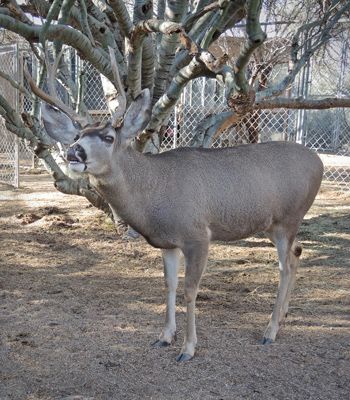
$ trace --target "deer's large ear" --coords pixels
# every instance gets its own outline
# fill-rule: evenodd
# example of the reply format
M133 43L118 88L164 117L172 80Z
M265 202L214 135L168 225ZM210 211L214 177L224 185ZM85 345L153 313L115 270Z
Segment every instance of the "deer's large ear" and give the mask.
M149 89L144 89L136 98L132 103L128 109L125 115L123 125L121 129L121 137L123 141L129 141L136 137L140 133L144 130L148 123L150 119L151 115L151 98Z
M79 134L80 126L75 125L73 121L64 113L56 108L48 104L43 102L41 106L41 114L45 129L48 135L56 141L64 145L68 145L72 144L75 140L76 136Z

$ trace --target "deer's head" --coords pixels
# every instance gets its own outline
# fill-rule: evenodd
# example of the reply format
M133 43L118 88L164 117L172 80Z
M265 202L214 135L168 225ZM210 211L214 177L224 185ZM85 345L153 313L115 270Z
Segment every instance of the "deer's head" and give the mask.
M141 133L149 121L151 113L151 101L149 89L145 89L140 94L131 104L126 113L119 109L117 113L105 124L96 124L88 125L83 128L69 116L62 111L46 103L42 103L42 116L45 128L50 137L62 144L66 149L66 157L70 169L75 172L81 173L86 172L96 176L107 173L111 165L112 160L118 156L118 152L123 151L139 133Z

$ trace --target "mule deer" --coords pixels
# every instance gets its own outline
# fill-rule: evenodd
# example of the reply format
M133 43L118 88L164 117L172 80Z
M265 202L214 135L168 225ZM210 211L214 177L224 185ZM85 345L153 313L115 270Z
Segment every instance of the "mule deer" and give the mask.
M187 319L183 345L177 361L186 361L194 356L197 341L195 323L195 302L201 277L206 267L209 243L213 240L230 241L246 238L258 232L264 232L277 248L280 273L280 283L271 319L264 334L263 343L267 344L274 341L280 324L287 312L301 248L295 239L301 221L312 204L320 186L324 167L316 154L301 145L287 142L275 142L238 146L233 148L209 149L181 148L155 155L139 153L130 146L131 141L145 128L150 117L150 96L148 90L144 90L130 106L123 120L116 128L110 123L96 127L91 126L79 131L65 114L47 105L43 105L43 117L48 133L57 139L59 135L64 143L71 142L67 155L71 170L88 174L91 183L109 204L112 210L143 236L151 246L162 249L167 296L165 326L154 346L167 346L174 340L176 331L175 314L176 291L178 280L177 275L181 251L184 256L186 265L184 292L187 309Z

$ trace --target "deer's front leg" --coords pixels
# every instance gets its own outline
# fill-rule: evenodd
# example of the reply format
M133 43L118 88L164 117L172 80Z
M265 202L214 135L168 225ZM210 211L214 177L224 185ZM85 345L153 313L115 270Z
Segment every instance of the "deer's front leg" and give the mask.
M185 258L186 269L185 280L185 299L187 308L186 319L186 328L183 346L179 355L176 361L189 361L194 355L197 342L195 319L195 303L199 287L200 280L207 263L208 251L208 242L192 242L186 245L183 250Z
M164 266L164 270L165 282L167 290L166 317L165 325L163 330L160 335L158 340L152 345L155 347L162 347L170 345L174 341L176 337L176 322L175 318L176 308L176 291L178 283L178 271L180 263L181 252L180 249L164 249L162 252Z

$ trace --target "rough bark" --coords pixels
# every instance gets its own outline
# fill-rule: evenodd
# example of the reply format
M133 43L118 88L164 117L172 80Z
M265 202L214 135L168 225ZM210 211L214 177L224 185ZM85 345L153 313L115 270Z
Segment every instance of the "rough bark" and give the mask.
M158 50L158 64L157 68L153 96L153 104L155 104L163 94L169 82L169 76L172 64L175 56L175 52L179 44L179 39L177 33L167 35L163 35ZM188 5L188 0L181 0L179 1L167 1L165 7L164 20L172 22L180 23L186 12Z
M342 108L350 108L350 98L333 98L329 97L321 99L315 99L293 98L284 98L280 97L271 99L269 98L255 101L254 109L274 109L278 108L297 109L314 109L321 110L319 109Z

